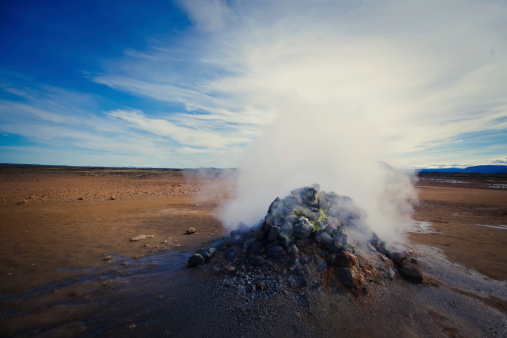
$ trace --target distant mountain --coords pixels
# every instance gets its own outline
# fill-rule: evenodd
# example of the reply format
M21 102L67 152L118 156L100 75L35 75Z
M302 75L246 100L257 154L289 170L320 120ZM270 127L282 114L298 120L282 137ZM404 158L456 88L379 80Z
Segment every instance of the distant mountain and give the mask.
M492 174L507 174L507 165L478 165L480 166L475 166L464 168L446 168L424 169L420 169L419 172L432 172L455 173L469 173Z

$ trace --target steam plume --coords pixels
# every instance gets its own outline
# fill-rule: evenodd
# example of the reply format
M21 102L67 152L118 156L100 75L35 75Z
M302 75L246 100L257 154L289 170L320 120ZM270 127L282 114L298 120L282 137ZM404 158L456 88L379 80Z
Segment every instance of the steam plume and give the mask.
M309 103L295 95L288 95L279 99L278 114L273 121L247 151L239 170L235 188L235 197L224 204L221 211L221 220L227 228L234 229L241 222L251 226L257 224L264 216L270 203L278 196L283 197L296 188L318 183L323 191L331 191L351 197L359 207L365 210L367 214L366 223L381 236L388 237L395 235L400 227L410 221L412 209L411 204L416 198L412 174L399 172L380 162L385 152L383 138L377 131L376 126L363 115L360 108L331 101L324 104Z

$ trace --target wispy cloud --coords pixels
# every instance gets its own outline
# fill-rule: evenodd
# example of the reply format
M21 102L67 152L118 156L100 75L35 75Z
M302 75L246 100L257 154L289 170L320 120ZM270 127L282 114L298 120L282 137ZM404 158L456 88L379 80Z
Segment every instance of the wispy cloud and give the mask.
M225 130L223 134L204 128L191 127L159 118L148 118L140 111L131 110L127 111L117 110L102 114L96 111L94 96L46 86L39 87L17 82L14 86L23 87L23 91L8 91L18 97L17 101L0 99L0 130L4 138L14 135L24 138L27 142L13 146L0 145L0 162L18 161L22 163L47 163L91 165L125 165L179 167L205 166L212 162L215 166L232 166L233 158L226 155L228 151L237 152L238 145L247 142L252 138L252 134L241 134L234 130Z
M507 39L507 5L500 1L426 1L422 2L392 1L267 1L183 0L178 2L192 23L176 33L145 31L147 44L126 45L121 56L105 56L92 62L102 68L75 71L91 81L82 86L88 90L70 90L34 83L29 77L0 70L0 131L21 136L32 142L43 144L66 144L95 151L110 151L127 156L135 151L145 164L152 158L161 158L165 166L236 166L241 153L287 105L288 100L304 102L309 114L316 114L314 107L321 104L334 107L333 114L341 119L327 118L327 125L350 117L381 136L382 144L380 157L394 165L409 166L416 164L489 162L504 156L507 130Z
M174 121L187 126L214 121L218 124L235 123L229 127L242 131L247 127L254 136L256 129L271 121L285 93L295 93L309 103L336 102L339 109L356 109L385 136L392 161L407 164L416 153L454 142L463 134L507 129L507 102L504 91L507 85L507 26L503 24L507 15L507 6L501 2L427 1L418 3L401 1L369 1L358 3L323 1L316 3L304 1L262 1L255 4L241 1L181 1L195 28L179 46L165 46L162 40L153 48L141 52L150 61L140 60L136 55L115 61L95 81L113 88L167 102L182 103L187 111L206 114L179 115ZM220 146L240 140L234 132L223 137L211 136L206 129L199 131L205 139ZM172 130L181 143L197 145L197 136L185 136L186 130L177 129L170 122L161 124L167 130ZM137 125L146 124L149 117L136 116ZM158 129L153 125L147 128Z

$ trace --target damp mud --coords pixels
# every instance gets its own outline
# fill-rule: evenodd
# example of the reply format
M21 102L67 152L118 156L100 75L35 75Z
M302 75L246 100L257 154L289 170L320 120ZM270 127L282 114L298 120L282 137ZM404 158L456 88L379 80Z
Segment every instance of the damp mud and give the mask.
M215 216L216 202L228 195L223 186L213 177L189 180L179 171L160 171L88 169L74 170L9 169L1 172L0 209L4 239L1 246L0 309L0 336L220 336L399 336L474 337L507 335L507 234L502 228L484 227L476 224L498 226L507 224L507 190L431 181L421 178L418 187L421 200L415 212L416 223L407 238L425 278L422 284L408 283L397 275L387 283L370 283L367 294L356 296L336 288L313 286L262 290L246 293L223 282L210 263L195 269L186 268L187 259L199 248L205 248L226 234ZM130 240L139 235L154 235L136 242ZM195 234L185 234L190 226L197 230Z

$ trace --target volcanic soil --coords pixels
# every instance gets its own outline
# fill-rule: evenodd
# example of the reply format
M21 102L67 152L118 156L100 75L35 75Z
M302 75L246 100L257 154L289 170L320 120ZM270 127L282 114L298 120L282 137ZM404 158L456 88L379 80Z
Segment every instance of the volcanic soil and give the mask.
M415 213L416 221L432 223L429 231L409 233L409 247L414 251L425 277L423 284L412 284L397 276L387 283L371 283L367 295L355 296L341 289L325 290L314 285L289 289L258 291L246 294L228 286L209 268L186 269L186 262L191 253L226 234L215 216L217 204L229 195L228 180L214 172L199 177L195 171L42 167L8 167L0 168L0 212L3 240L0 248L0 336L7 336L240 336L451 336L507 336L507 230L500 225L507 225L507 178L495 176L444 177L436 175L421 176L418 184L420 200ZM188 236L185 232L190 226L198 231ZM140 235L154 236L136 241L130 240Z

